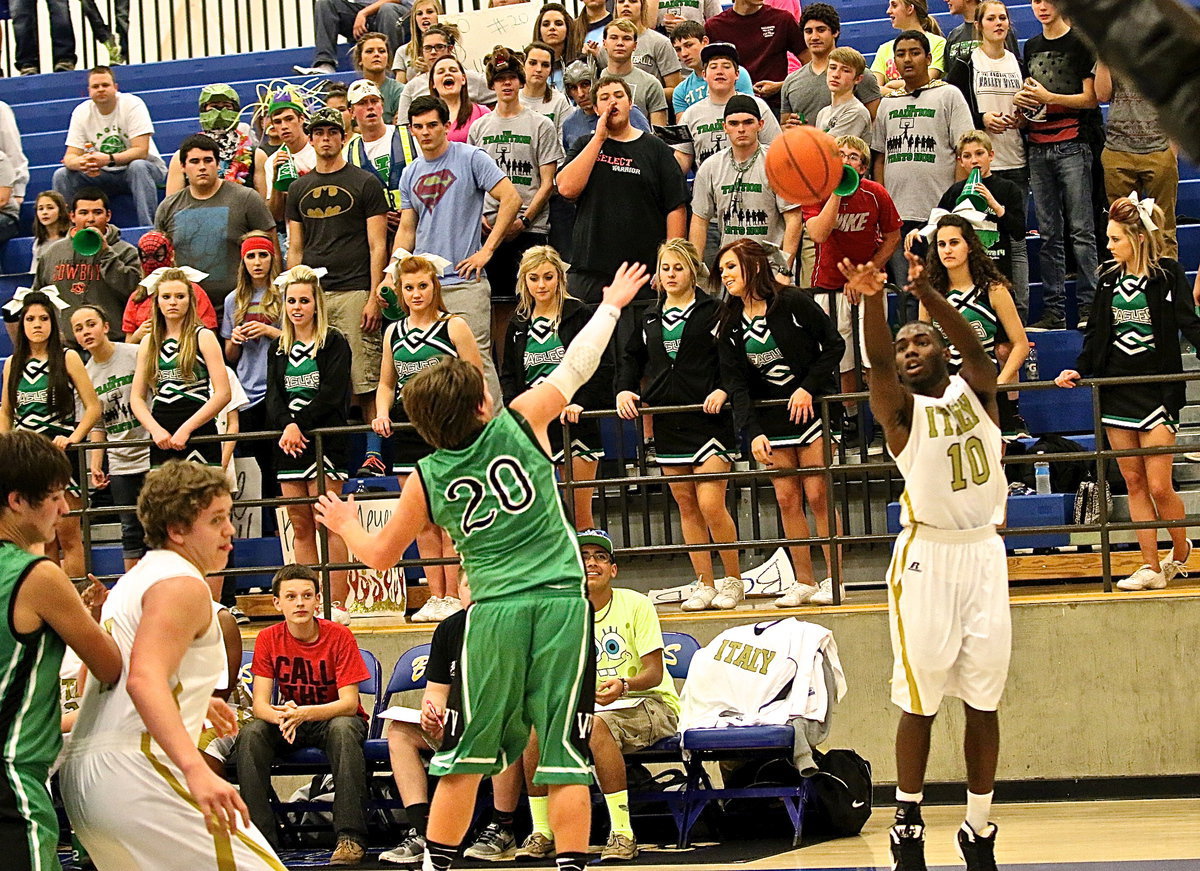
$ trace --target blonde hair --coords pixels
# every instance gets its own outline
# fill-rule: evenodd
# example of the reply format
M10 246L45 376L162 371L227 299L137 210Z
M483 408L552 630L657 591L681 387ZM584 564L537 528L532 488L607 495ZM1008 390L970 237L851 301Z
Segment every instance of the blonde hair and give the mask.
M838 149L846 147L860 152L869 165L870 159L870 148L864 139L859 137L850 135L844 135L835 139L835 144Z
M971 130L961 135L958 140L955 147L956 154L961 154L964 148L968 145L973 143L982 146L987 152L994 152L993 142L990 135L986 131L978 130Z
M660 269L665 255L670 255L676 258L691 272L693 285L698 284L700 275L703 267L696 248L690 241L680 238L673 238L667 240L659 246L657 254L656 273ZM662 293L661 287L658 292Z
M614 19L607 24L604 29L604 35L606 38L608 33L611 29L615 28L636 38L640 36L639 24L630 19L619 18L621 19Z
M444 9L440 0L418 0L413 5L409 13L410 19L413 23L412 32L412 37L407 45L405 54L406 66L415 67L422 56L422 43L424 34L415 23L414 13L420 8L432 5L439 18L434 24L440 23L440 18L444 13Z
M849 67L855 71L856 76L864 75L866 68L866 62L864 56L854 48L846 46L839 46L832 50L828 56L828 60L832 60Z
M163 343L167 338L167 326L158 297L159 290L166 282L180 282L187 288L189 303L181 324L178 342L178 369L180 376L189 381L194 378L196 360L199 354L198 341L198 332L203 326L198 315L195 288L187 273L181 269L173 267L164 270L150 292L155 298L150 318L149 342L150 352L146 361L148 383L156 386L158 382L160 353Z
M267 276L267 287L260 302L264 314L271 323L278 323L282 314L282 295L274 283L280 272L278 252L272 254L271 264ZM242 323L252 303L254 292L253 282L245 265L244 257L239 257L238 273L234 296L234 311L233 322L235 326ZM251 238L270 238L270 234L262 231L251 231L242 236L240 241L244 242Z
M301 265L293 268L287 273L288 277L281 291L281 300L285 301L287 293L291 286L298 284L308 285L313 290L314 302L314 331L315 341L309 356L315 357L317 350L323 347L330 328L326 308L326 302L319 278L311 268ZM293 324L290 318L284 317L282 321L282 333L279 340L279 353L288 356L292 347L297 341Z
M1152 231L1143 224L1139 210L1128 197L1118 197L1111 205L1108 212L1109 220L1119 225L1126 237L1132 245L1134 254L1132 263L1124 265L1126 271L1138 274L1148 274L1157 268L1164 251L1164 241L1161 228L1165 219L1162 209L1156 204L1151 211L1151 219L1158 229Z
M516 312L522 317L532 320L535 302L527 284L527 277L538 268L547 264L553 266L557 274L557 296L555 312L551 319L553 325L556 329L561 319L563 301L570 296L567 290L566 265L561 256L556 249L548 245L541 245L528 248L522 256L518 267L517 286L519 300Z
M404 300L402 289L402 275L427 274L432 278L434 309L447 318L450 314L444 303L442 296L442 287L436 267L424 257L415 255L403 259L399 263L396 270L396 278L401 287L397 288L397 296L400 306L406 315L411 315L410 310Z
M976 34L981 41L983 40L983 20L986 9L991 6L1001 6L1008 14L1008 6L1001 0L981 0L977 7L974 24ZM1010 29L1011 27L1011 17L1010 19Z

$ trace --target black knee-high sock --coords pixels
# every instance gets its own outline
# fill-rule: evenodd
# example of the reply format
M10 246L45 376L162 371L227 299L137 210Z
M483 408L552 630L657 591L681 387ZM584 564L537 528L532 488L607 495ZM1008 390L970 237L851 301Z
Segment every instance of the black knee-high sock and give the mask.
M587 867L589 858L587 852L573 852L563 853L559 852L556 857L556 863L557 871L584 871Z
M451 846L431 841L427 839L422 871L447 871L451 868L453 861L458 856L458 846Z
M430 806L428 802L407 805L404 809L410 825L415 829L418 835L424 837L426 833Z

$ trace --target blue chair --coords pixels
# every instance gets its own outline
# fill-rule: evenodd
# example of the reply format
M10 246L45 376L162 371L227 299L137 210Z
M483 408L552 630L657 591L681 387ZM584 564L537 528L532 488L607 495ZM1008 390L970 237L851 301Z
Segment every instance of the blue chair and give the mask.
M675 632L662 632L664 646L663 650L664 658L664 664L672 677L677 680L685 680L693 657L702 646L691 634Z

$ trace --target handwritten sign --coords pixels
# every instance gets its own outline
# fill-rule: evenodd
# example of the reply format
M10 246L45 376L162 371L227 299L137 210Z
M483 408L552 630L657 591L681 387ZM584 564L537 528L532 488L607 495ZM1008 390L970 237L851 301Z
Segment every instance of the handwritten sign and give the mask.
M533 25L540 7L529 1L511 5L466 12L444 14L439 17L440 23L452 23L458 27L461 35L458 45L458 54L467 66L479 72L483 72L483 59L498 45L520 51L531 41Z

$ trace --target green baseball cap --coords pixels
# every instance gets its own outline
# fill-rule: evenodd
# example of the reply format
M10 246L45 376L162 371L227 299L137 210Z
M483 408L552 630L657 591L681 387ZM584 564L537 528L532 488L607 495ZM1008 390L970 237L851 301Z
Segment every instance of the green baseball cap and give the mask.
M602 529L592 528L593 529L584 530L577 533L578 544L581 548L585 545L592 545L600 547L612 556L614 549L612 541L608 533Z

